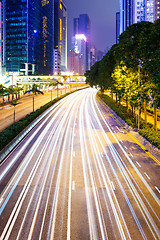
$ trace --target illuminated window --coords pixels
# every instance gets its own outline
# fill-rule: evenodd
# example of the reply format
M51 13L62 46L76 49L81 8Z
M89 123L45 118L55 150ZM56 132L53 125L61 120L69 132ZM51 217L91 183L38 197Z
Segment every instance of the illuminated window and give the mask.
M62 19L60 17L60 41L62 41Z

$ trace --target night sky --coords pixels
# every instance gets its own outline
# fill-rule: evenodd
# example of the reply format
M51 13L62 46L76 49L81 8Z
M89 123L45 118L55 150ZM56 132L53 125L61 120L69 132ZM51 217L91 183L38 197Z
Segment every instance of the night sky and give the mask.
M73 28L73 18L79 17L80 14L88 14L90 18L91 22L91 32L92 42L98 50L104 51L107 47L111 47L115 42L116 36L116 12L119 11L119 0L64 0L65 3L67 7L68 21L68 50L70 50L71 46L71 39Z

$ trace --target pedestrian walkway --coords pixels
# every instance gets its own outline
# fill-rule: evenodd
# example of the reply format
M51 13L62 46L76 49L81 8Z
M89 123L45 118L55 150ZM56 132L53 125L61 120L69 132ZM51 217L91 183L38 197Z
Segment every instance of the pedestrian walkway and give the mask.
M153 124L154 126L154 118L153 114L152 114L148 112L147 113L147 122ZM143 109L141 112L141 118L144 120L145 119ZM157 126L160 130L160 120L157 120ZM110 98L111 96L110 91L109 93L108 91L104 93L107 94ZM113 99L116 100L116 96L117 95L113 94ZM126 104L124 100L122 103L123 106L126 106Z

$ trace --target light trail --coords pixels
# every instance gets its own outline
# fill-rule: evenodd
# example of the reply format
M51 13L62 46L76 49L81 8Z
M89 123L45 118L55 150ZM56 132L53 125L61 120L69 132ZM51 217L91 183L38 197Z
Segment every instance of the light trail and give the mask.
M10 154L2 165L4 171L0 171L0 185L8 177L8 181L6 186L0 194L0 239L5 240L13 239L20 240L26 239L29 240L34 239L45 240L67 239L67 240L80 238L93 240L100 239L106 240L113 239L117 240L121 239L132 240L135 236L139 239L160 239L160 215L159 211L160 207L158 182L152 186L152 173L148 167L146 171L142 168L148 163L142 160L143 165L141 166L137 157L136 145L133 152L128 152L125 143L127 135L99 105L95 98L97 90L87 89L70 95L50 110L49 110L46 116L22 142L14 152ZM12 170L12 166L19 162L19 165L11 177L7 174ZM29 148L29 152L25 155L26 148ZM149 155L145 154L144 159ZM143 171L141 174L139 168ZM141 151L138 147L137 151ZM1 220L5 218L5 222Z

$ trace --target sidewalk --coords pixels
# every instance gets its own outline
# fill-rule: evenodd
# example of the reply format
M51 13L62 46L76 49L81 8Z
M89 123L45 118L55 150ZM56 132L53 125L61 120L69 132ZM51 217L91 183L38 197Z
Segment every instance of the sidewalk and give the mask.
M152 123L154 126L154 118L153 114L152 114L148 112L147 113L147 121L148 123ZM144 120L145 119L143 109L141 113L141 118ZM160 130L160 120L157 120L157 126ZM111 96L109 92L105 92L105 94L107 94L110 98ZM114 93L113 95L113 99L116 100L116 97ZM124 100L122 104L125 106L126 106L125 102Z
M23 97L17 101L21 104L19 104L15 107L16 115L16 121L20 120L22 118L33 111L33 96L31 95L29 96L28 96ZM0 106L0 131L1 131L13 123L13 116L14 108L13 106L9 104L5 104L4 106ZM51 92L45 92L44 95L39 94L34 96L34 109L36 110L47 103L47 102L51 101ZM52 100L57 97L57 92L55 89L52 93ZM65 93L65 90L63 89L61 90L59 90L59 96ZM69 91L68 89L67 92Z

